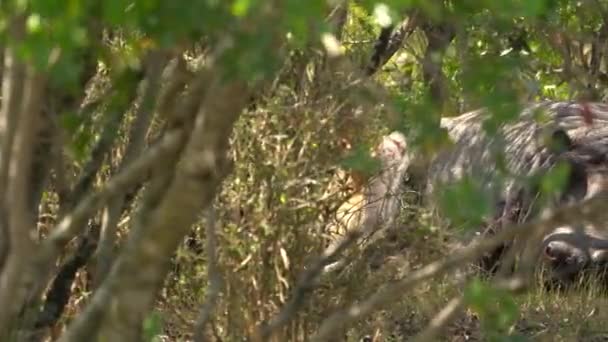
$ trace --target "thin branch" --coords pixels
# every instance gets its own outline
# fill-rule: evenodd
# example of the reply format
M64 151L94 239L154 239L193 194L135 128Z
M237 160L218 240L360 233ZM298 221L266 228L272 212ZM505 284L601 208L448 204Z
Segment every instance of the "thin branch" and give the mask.
M413 339L414 342L436 341L438 336L447 325L465 306L464 296L460 296L452 299L447 304L430 322L426 328Z
M348 0L339 0L335 6L331 11L327 19L331 26L334 34L337 40L340 41L342 40L343 29L345 25L346 21L348 17Z
M111 149L115 140L118 135L119 127L125 116L125 107L132 102L135 97L136 91L136 87L130 85L131 82L136 81L136 72L132 70L126 70L117 80L116 89L113 90L113 95L109 102L105 116L106 121L99 139L91 152L91 157L85 166L78 180L74 186L70 198L70 202L68 210L81 200L81 199L91 188L96 175L100 169L107 154Z
M208 209L208 219L206 233L206 240L207 266L208 280L209 284L207 290L207 297L202 307L195 326L193 341L198 342L202 342L208 340L204 332L207 325L211 322L211 317L217 303L221 289L223 285L223 281L217 258L217 227L216 223L215 210L211 205Z
M435 316L424 330L414 337L413 342L430 342L438 340L438 336L449 323L465 308L466 304L464 296L452 298L445 307ZM528 284L525 277L517 275L508 279L497 279L493 282L493 286L498 289L506 290L512 292L518 292L525 288Z
M65 133L61 126L57 128L57 133L54 137L53 147L51 153L52 170L53 170L54 177L52 177L51 183L58 197L58 204L60 209L66 209L70 190L70 186L67 177L66 179L67 171L65 158L63 152L63 148L65 139L64 135ZM59 212L59 217L63 217L63 213Z
M135 114L135 120L132 125L129 134L129 141L123 158L117 170L119 172L142 152L145 146L145 138L153 117L155 100L159 91L162 72L167 60L165 55L157 51L151 53L148 63L148 75L142 97L140 106ZM95 278L95 284L99 285L109 270L112 259L112 253L115 241L117 225L126 199L126 195L133 188L125 188L122 193L112 200L105 209L102 224L98 247L96 252L98 260Z
M544 234L552 227L573 222L601 221L607 217L605 201L600 196L585 201L577 205L567 206L554 213L544 215L540 218L520 225L508 226L490 238L481 239L453 255L448 259L434 262L418 270L414 271L407 277L386 286L359 304L355 304L328 317L321 326L318 332L310 341L328 341L337 330L352 322L372 313L380 307L387 304L395 298L402 295L421 282L447 272L466 263L477 259L487 252L495 248L523 232L538 231L539 234Z

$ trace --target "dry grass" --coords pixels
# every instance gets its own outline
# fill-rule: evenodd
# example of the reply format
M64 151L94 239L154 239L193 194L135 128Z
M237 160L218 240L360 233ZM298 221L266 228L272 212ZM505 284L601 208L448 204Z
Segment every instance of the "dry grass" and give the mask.
M426 222L409 217L398 233L388 234L377 241L373 247L369 247L344 271L321 284L311 296L309 305L290 329L289 341L304 341L321 319L335 309L368 296L385 283L401 278L410 271L439 258L449 256L449 243L445 231L431 230ZM608 318L608 297L602 294L597 283L593 280L580 283L578 288L569 292L549 291L540 286L535 287L528 293L514 297L519 309L518 318L508 331L509 336L520 336L532 341L605 341L608 337L608 328L605 323ZM453 274L419 286L410 293L405 293L388 307L352 326L344 336L343 341L359 341L366 338L376 341L405 341L419 333L433 316L446 305L450 299L462 293ZM171 293L159 308L168 324L164 327L173 331L173 341L188 340L190 330L195 318L199 300L203 297L204 277L182 277L179 282L168 288ZM480 317L468 307L447 328L442 337L443 341L484 341L489 340L480 323ZM262 303L251 303L244 297L237 300L239 304L226 305L236 299L229 299L224 292L224 310L241 310L246 321L232 322L232 330L238 326L243 330L234 331L226 338L225 320L217 319L216 334L224 336L223 341L239 340L246 337L259 318L245 315L246 312L256 312ZM247 286L246 281L238 281L239 275L235 274L229 280L234 282L229 287ZM542 283L542 275L539 275L538 284ZM230 296L240 297L235 291ZM229 315L225 311L220 315Z

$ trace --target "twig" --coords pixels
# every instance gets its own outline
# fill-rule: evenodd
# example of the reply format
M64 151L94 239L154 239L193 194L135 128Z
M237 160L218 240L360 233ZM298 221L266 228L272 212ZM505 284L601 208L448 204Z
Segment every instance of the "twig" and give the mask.
M465 307L466 303L464 296L458 296L451 299L445 307L434 317L426 328L420 333L414 337L413 342L427 342L436 341L438 336L442 331L456 316ZM497 278L493 283L494 287L512 292L516 292L521 290L526 287L527 283L525 274L520 274L506 280Z
M441 332L449 323L465 306L464 296L459 296L450 300L446 306L434 317L426 328L413 339L414 342L436 341L438 336Z
M215 210L211 204L208 210L208 214L206 234L206 251L208 260L207 265L207 269L209 285L207 289L207 297L201 308L201 310L195 326L193 341L200 342L207 340L205 332L206 325L210 323L210 319L216 305L223 283L223 282L217 259L217 232Z

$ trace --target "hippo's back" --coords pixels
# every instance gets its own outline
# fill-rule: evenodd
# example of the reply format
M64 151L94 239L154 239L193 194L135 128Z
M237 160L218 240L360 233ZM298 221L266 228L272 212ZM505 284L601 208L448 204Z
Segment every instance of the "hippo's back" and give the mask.
M503 198L519 184L515 177L510 177L503 182L504 177L499 177L494 150L504 151L504 159L506 168L511 175L526 176L548 167L555 161L544 143L544 134L558 128L562 128L575 143L591 147L608 153L608 104L592 103L586 105L570 102L543 102L526 106L515 121L503 126L497 136L486 136L482 125L488 113L483 109L463 114L457 117L442 119L441 126L446 128L453 144L440 151L429 165L427 177L428 181L427 191L433 192L437 185L453 183L465 177L469 177L477 182L487 191L498 199ZM592 117L591 125L586 121L590 113Z

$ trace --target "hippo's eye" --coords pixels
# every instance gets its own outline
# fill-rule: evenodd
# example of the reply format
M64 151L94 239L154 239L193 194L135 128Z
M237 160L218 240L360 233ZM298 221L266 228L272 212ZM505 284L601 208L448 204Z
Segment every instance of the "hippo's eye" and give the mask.
M589 156L585 162L590 165L597 166L606 163L606 157L602 154L593 154Z

